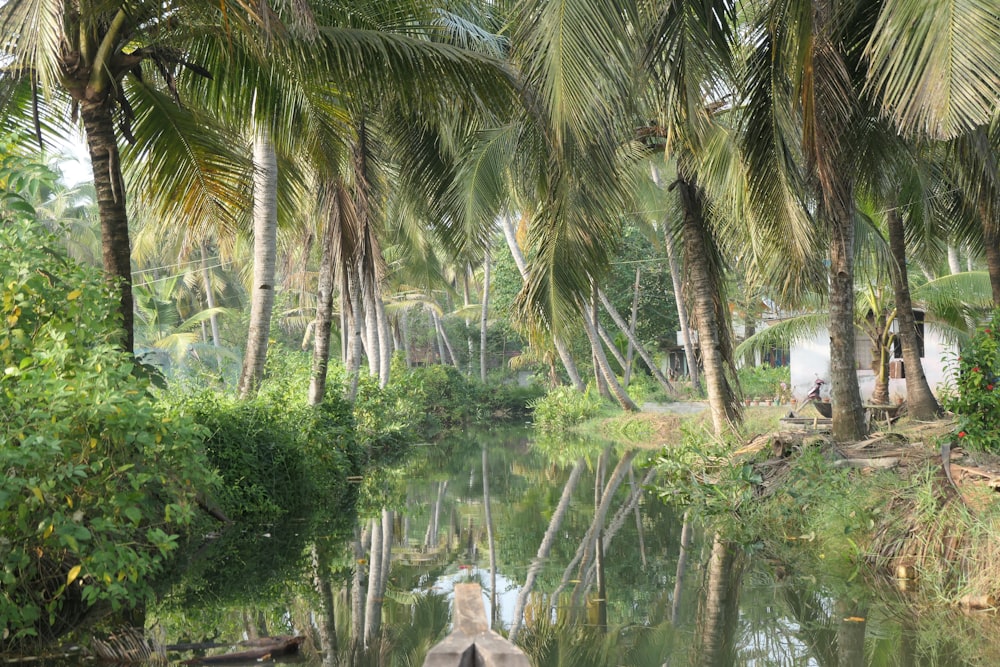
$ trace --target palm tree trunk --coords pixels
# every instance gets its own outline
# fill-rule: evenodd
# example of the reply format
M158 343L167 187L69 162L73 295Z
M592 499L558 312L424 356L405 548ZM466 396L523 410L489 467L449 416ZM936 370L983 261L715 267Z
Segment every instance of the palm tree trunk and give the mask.
M597 326L597 330L599 337L618 364L623 371L626 367L626 359L617 347L607 331L598 321Z
M486 384L487 376L487 328L489 305L491 274L491 266L489 250L487 250L484 260L483 290L481 314L480 327L480 375L482 383Z
M949 270L952 275L962 272L962 269L957 247L953 243L948 243L947 248L947 257Z
M323 234L321 259L318 280L317 310L315 319L314 344L308 400L308 404L314 406L319 405L325 397L329 361L333 306L333 293L335 282L335 258L336 238L339 234L340 216L338 208L334 205L328 214Z
M271 315L273 307L276 253L277 207L277 162L274 148L266 132L262 131L254 141L254 260L253 283L251 287L251 307L248 340L238 387L239 396L244 399L255 393L263 376L266 359Z
M200 246L201 269L206 298L206 305L211 310L215 308L216 304L214 292L211 282L211 278L207 266L207 250L203 241ZM211 328L213 342L213 346L217 348L221 347L218 318L216 314L212 314L209 319Z
M80 102L80 114L83 121L92 167L101 227L101 237L103 268L108 280L115 284L119 292L119 309L122 319L123 337L122 344L125 350L131 354L134 350L134 303L132 289L131 252L125 191L121 170L119 150L114 130L114 123L109 102L92 102L84 100Z
M443 320L439 317L435 317L435 322L442 341L446 350L452 366L458 368L458 362L449 339L443 325Z
M848 193L842 193L839 199L845 203L836 211L826 211L831 231L830 250L830 347L833 421L832 432L834 439L839 442L858 441L866 431L859 385L857 380L855 344L853 252L854 248L854 220L846 203L854 200Z
M707 248L704 236L705 225L701 197L696 185L691 181L679 176L677 183L683 212L682 219L685 256L684 265L689 278L694 304L694 316L697 326L710 410L716 436L735 428L741 422L741 413L736 399L738 395L731 386L726 373L727 363L731 362L723 343L725 321L719 317L721 296L719 283L710 273Z
M887 220L889 243L895 266L891 272L896 308L896 318L899 330L898 334L902 348L907 396L907 409L910 415L916 419L929 421L942 414L942 409L930 388L921 362L916 327L908 281L903 222L896 209L890 209L887 214Z
M408 309L403 309L400 315L400 329L402 342L402 346L404 353L406 368L412 368L412 359L410 345L408 325Z
M640 290L641 267L637 267L632 300L628 330L629 337L626 352L626 361L624 371L623 385L626 389L629 386L631 378L634 349L632 341L635 336L637 313Z
M980 217L987 269L989 274L994 306L1000 308L1000 236L997 232L997 226L989 214L990 207L984 202L980 202Z
M385 305L380 294L381 290L377 288L375 305L376 307L376 318L379 348L379 385L383 388L388 385L390 378L391 361L392 351L392 338L389 329L390 327L388 318L385 311Z
M631 345L644 361L654 377L668 395L675 395L676 391L673 386L660 370L652 356L648 352L645 347L636 337L634 333L634 327L631 329L627 326L614 306L603 291L599 290L599 297L606 310L620 330L626 335Z
M347 400L353 403L357 395L361 363L362 343L361 323L362 319L360 289L356 275L345 276L344 281L347 285L350 307L348 315L349 329L349 348L347 369L348 385Z
M607 383L608 388L623 409L631 412L638 411L638 407L621 386L611 368L606 356L602 345L591 320L592 316L596 314L590 307L583 305L583 320L585 330L591 345L598 371L602 374Z
M573 491L578 482L586 462L582 458L574 465L563 491L560 500L553 513L536 555L528 569L525 582L518 594L513 614L513 618L508 637L511 642L515 642L521 626L525 606L536 581L538 573L546 560L554 544L562 522L569 506Z
M369 279L363 281L364 288L362 294L364 309L364 316L366 339L367 343L366 348L368 358L369 376L374 377L379 377L380 353L380 341L376 301L377 297L375 286L370 276L365 276Z
M565 342L554 332L552 336L554 346L572 384L576 390L582 393L586 388ZM523 281L527 279L527 267L525 259L517 242L512 220L509 216L501 216L501 226L506 241Z

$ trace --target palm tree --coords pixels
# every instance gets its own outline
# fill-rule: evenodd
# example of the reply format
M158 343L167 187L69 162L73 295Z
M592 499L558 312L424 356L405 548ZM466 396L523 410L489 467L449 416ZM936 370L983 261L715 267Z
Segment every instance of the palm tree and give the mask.
M211 6L183 1L164 4L144 1L137 3L114 2L78 7L68 3L41 3L34 0L17 0L3 4L0 14L6 65L0 77L4 90L5 112L9 115L26 114L35 119L36 133L40 135L38 119L41 115L63 120L80 115L92 164L101 228L103 266L110 280L115 281L119 289L124 348L131 352L134 346L132 285L127 199L116 121L120 121L122 137L132 138L131 121L149 99L162 100L176 94L175 77L182 68L203 74L207 72L187 58L186 47L209 32L242 31L259 27L253 14L242 5ZM147 95L135 93L141 88Z

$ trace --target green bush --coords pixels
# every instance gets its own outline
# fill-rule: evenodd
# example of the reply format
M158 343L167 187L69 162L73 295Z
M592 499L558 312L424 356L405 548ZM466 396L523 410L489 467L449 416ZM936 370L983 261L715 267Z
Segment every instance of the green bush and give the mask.
M739 369L737 373L743 395L748 398L759 398L764 399L785 398L790 384L790 368L786 366L773 367L766 365L760 366L746 366ZM781 387L784 382L785 388Z
M360 473L363 456L356 434L352 407L333 391L320 406L312 407L306 404L307 376L299 368L308 362L306 357L274 347L269 355L265 378L257 395L253 399L239 400L231 396L207 390L181 399L180 404L211 432L204 445L209 463L217 468L222 480L216 499L230 518L251 521L273 521L285 515L310 509L334 509L347 497L346 477Z
M121 332L116 295L97 270L76 265L64 256L55 238L36 231L29 223L8 223L0 228L0 412L0 469L4 474L0 497L0 650L31 637L47 640L58 636L98 602L115 609L136 605L152 593L148 584L175 546L177 538L193 516L197 492L215 482L198 450L205 432L190 419L154 400L147 380L137 376L132 359L119 348Z
M952 366L955 373L955 385L953 391L942 397L943 407L957 415L956 433L962 445L972 449L994 452L1000 452L1000 333L997 329L1000 324L1000 310L993 315L991 324L979 330L964 347Z
M550 433L565 430L582 422L598 415L603 406L603 402L600 396L590 390L583 393L576 391L573 387L561 386L552 390L547 394L531 403L534 423L541 431Z

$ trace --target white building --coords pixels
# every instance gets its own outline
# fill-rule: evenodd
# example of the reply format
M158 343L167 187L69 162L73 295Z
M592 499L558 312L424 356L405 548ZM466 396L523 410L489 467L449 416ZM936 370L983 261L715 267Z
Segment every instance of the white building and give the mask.
M793 396L801 401L812 387L817 378L830 382L830 366L829 335L825 332L810 339L792 343L790 353L790 371ZM945 337L942 330L931 322L924 323L919 311L914 313L918 318L917 328L921 344L921 361L928 383L935 394L952 380L952 367L955 363L958 349L956 344ZM876 373L872 368L871 341L859 331L856 335L856 353L859 368L857 372L858 380L863 401L869 401L873 392L876 380ZM889 387L890 403L898 403L906 398L905 369L897 341L890 363L890 378ZM828 396L831 389L828 384L823 387L823 395Z

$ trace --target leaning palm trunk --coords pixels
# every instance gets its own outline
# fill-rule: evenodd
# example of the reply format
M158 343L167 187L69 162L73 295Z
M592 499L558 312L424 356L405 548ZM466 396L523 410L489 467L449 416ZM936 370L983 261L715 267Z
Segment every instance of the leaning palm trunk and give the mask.
M941 414L942 409L930 388L920 359L916 327L908 281L903 223L896 209L890 209L887 214L889 243L894 261L891 274L895 296L896 314L903 357L907 398L907 410L912 417L919 420L932 420Z
M657 381L667 394L673 396L676 392L673 386L660 370L655 361L635 335L633 327L627 326L614 306L603 291L599 290L599 297L606 310L620 330L627 336L629 343L641 357Z
M632 343L632 339L635 335L638 305L640 290L641 268L637 266L632 300L628 330L630 336L626 351L626 362L624 370L623 384L627 389L630 384L634 354L634 347Z
M585 385L582 380L568 348L564 341L553 332L553 344L571 382L576 390L582 393L585 389ZM501 216L501 226L506 241L523 281L527 278L527 265L524 257L517 242L512 219L506 216Z
M633 449L622 456L604 488L599 504L595 510L595 516L584 538L580 571L586 573L589 567L599 535L603 531L607 514L614 496L618 488L631 468L633 460L638 453L638 449ZM570 607L573 612L579 607L585 586L585 582L581 581L575 588L571 600Z
M605 380L609 390L622 408L628 411L638 411L638 407L622 387L610 366L601 341L590 318L596 313L584 304L583 309L583 320L586 333L591 345L597 367Z
M134 352L134 321L131 264L131 252L124 184L121 173L119 149L115 135L110 103L106 101L97 102L81 101L80 114L84 124L86 139L91 160L101 227L101 239L103 267L109 281L118 283L119 295L119 305L124 333L122 344L127 352Z
M275 152L266 131L261 131L254 143L254 205L253 209L254 227L254 259L253 282L251 289L251 307L248 340L238 387L240 397L245 398L256 392L263 377L275 291L274 287L276 254L277 206L277 162Z
M508 637L511 642L515 642L521 626L524 609L537 577L538 573L549 554L554 543L564 517L568 509L572 494L578 482L584 467L585 462L582 458L574 465L555 510L550 518L550 522L534 559L529 567L524 584L519 592L514 609L513 618Z
M741 415L737 400L737 393L731 385L726 371L727 365L732 367L728 333L722 329L728 325L721 313L721 286L710 272L701 195L693 181L680 177L676 183L680 193L685 254L684 262L689 278L694 304L694 315L697 327L710 409L716 436L737 427L741 420Z

